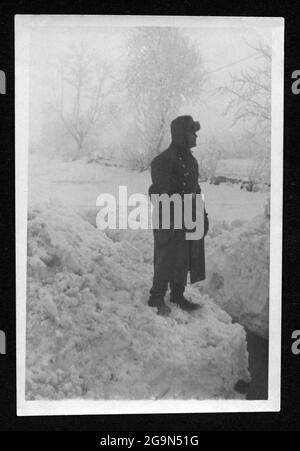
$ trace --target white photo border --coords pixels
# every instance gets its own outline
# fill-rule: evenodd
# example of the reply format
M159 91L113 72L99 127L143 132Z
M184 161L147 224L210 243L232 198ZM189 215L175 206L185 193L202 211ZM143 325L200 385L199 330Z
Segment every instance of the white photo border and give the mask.
M15 143L16 169L15 176L16 200L16 304L17 346L16 350L17 366L17 416L56 415L72 415L178 413L252 412L280 412L281 354L281 292L282 270L282 209L283 187L283 121L284 19L272 17L222 17L154 16L32 15L15 15L15 127L16 139ZM28 135L30 32L32 26L42 26L49 27L54 26L83 26L122 27L145 26L206 27L272 27L272 120L271 143L271 192L270 277L269 294L270 299L269 322L269 400L258 401L242 400L95 400L29 401L25 399L26 316L27 209L28 195Z

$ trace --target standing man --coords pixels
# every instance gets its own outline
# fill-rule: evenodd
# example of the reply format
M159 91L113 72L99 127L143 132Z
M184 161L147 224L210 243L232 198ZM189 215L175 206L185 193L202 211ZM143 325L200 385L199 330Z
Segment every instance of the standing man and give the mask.
M198 240L186 240L186 229L174 229L172 222L172 211L171 214L170 229L154 228L154 276L148 305L157 308L158 314L167 316L171 310L163 301L169 285L171 290L170 301L186 311L192 311L198 308L198 304L188 301L184 296L185 287L187 282L187 275L190 270L190 282L194 283L205 279L205 268L204 237L207 233L209 225L206 211L204 211L204 236ZM196 146L197 133L200 129L200 124L190 116L179 116L171 122L171 143L168 148L152 160L151 167L152 184L149 189L149 195L156 194L180 194L183 199L184 194L201 194L201 189L198 182L199 175L198 164L190 149ZM193 206L195 209L196 202Z

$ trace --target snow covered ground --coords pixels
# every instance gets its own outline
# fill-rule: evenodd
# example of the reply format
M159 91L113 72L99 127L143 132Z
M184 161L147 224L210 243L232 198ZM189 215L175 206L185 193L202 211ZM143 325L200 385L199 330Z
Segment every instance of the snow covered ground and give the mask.
M234 178L239 178L247 181L249 170L251 168L252 160L250 159L243 159L231 158L229 159L224 159L218 160L216 171L216 175L221 175Z
M224 398L235 397L234 386L239 379L248 380L248 360L244 329L238 324L232 324L231 318L223 309L244 325L266 337L267 332L268 260L268 223L266 219L255 217L262 214L267 193L250 193L235 186L201 184L210 218L210 236L206 238L207 279L205 283L188 288L186 295L202 305L198 312L187 314L173 307L170 318L159 317L146 304L152 276L152 231L109 231L105 234L95 228L96 213L95 202L98 195L105 192L117 194L119 185L127 185L129 195L135 192L146 194L150 183L150 173L134 173L125 169L88 164L81 161L66 163L30 156L29 173L28 272L27 328L27 399L57 399L75 397L110 398Z
M269 249L270 237L269 230L270 222L263 216L258 216L250 222L234 220L231 224L221 223L215 224L206 240L206 280L201 286L201 292L209 294L219 305L237 321L252 332L268 340L269 322L269 260L270 254Z
M151 278L151 263L147 252L143 253L142 238L136 247L128 241L114 241L64 205L50 204L30 209L28 227L28 264L26 382L26 399L61 399L78 397L97 399L150 399L173 398L185 399L232 398L237 397L234 387L238 380L248 381L248 358L244 330L239 324L232 324L231 318L207 296L201 296L196 289L189 288L188 296L202 306L191 315L173 307L169 318L160 317L146 304Z
M95 206L96 200L99 194L108 192L117 196L119 185L124 185L128 187L128 196L134 193L140 193L147 194L151 181L149 170L142 173L129 171L125 168L121 168L101 166L95 163L88 164L80 160L73 162L64 162L42 158L31 155L29 161L29 205L38 202L44 202L50 199L56 199L68 205L86 208ZM223 221L230 222L235 219L250 220L263 212L263 205L269 193L251 193L241 189L235 185L223 185L217 186L206 183L201 183L201 187L206 199L206 206L211 221Z

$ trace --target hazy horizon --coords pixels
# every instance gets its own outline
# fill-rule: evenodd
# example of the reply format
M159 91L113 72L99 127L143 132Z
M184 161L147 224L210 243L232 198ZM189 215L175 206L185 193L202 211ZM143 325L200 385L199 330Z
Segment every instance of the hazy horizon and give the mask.
M206 139L224 135L228 136L232 133L235 137L241 135L245 131L245 126L241 123L232 128L232 115L222 115L228 103L228 98L215 94L215 90L229 81L231 74L238 74L241 70L259 66L261 61L254 51L247 43L254 46L261 42L271 45L271 28L248 26L234 28L215 26L194 28L178 27L199 49L202 59L204 69L208 74L208 78L204 86L199 102L189 102L177 114L190 114L201 122L202 128L199 143ZM94 52L100 60L107 61L112 67L113 73L120 77L125 73L127 62L127 41L131 33L137 27L129 27L73 26L70 17L70 26L57 26L49 24L32 27L30 46L30 138L37 146L42 139L45 125L43 121L46 105L52 99L51 86L51 79L54 65L57 58L67 52L71 45L84 42L89 51ZM105 140L112 145L116 145L125 138L127 123L131 118L130 114L121 118L117 136L114 131L106 132ZM120 94L120 103L125 101ZM76 23L80 22L79 16Z

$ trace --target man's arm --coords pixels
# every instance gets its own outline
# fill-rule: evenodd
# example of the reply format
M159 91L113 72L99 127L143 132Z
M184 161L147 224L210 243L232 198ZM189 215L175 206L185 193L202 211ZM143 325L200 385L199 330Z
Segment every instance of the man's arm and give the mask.
M156 158L152 161L151 166L151 172L152 184L149 189L149 195L155 194L160 196L161 195L166 194L170 196L174 193L172 187L172 173L171 162L167 159L162 157L160 158ZM161 230L166 236L170 232L174 235L174 206L171 202L170 209L170 229ZM162 221L162 203L154 204L158 207L154 207L153 214L153 218L158 215L160 227L161 229Z
M173 194L171 191L171 164L168 160L164 158L154 159L151 164L151 172L152 184L149 190L149 194L161 194L165 193L169 195Z

